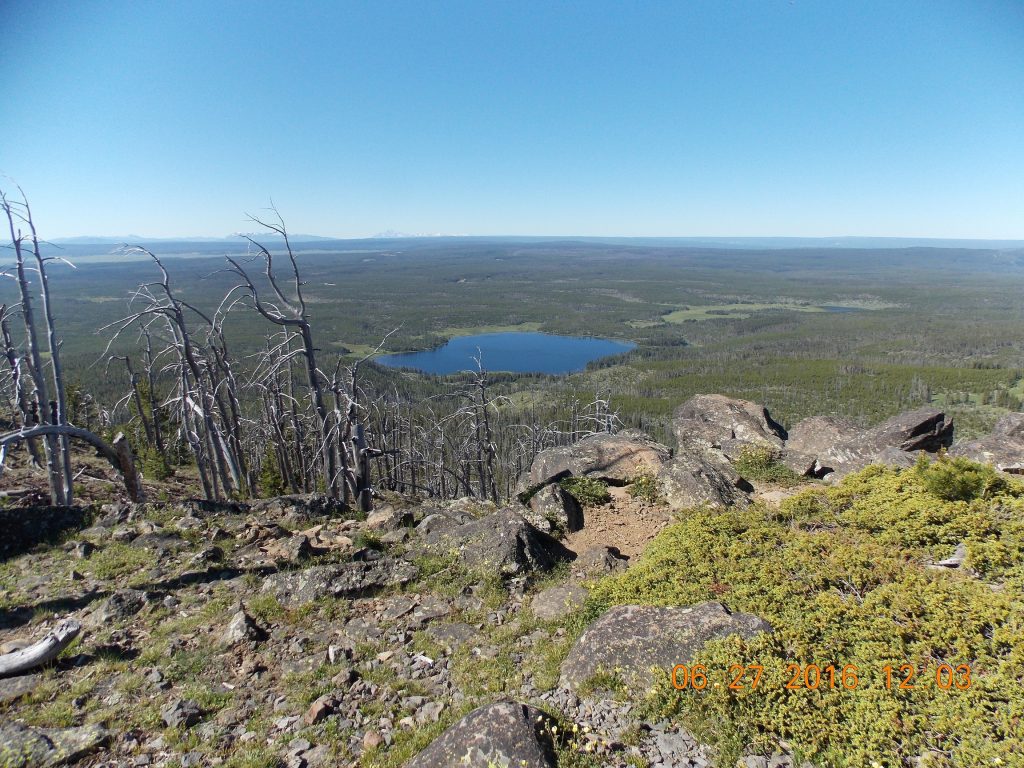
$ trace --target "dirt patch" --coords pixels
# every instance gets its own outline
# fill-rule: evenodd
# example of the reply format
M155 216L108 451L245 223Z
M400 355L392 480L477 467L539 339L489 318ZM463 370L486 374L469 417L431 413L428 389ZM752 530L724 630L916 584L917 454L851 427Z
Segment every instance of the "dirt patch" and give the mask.
M611 501L604 505L584 508L584 527L568 535L563 542L567 548L578 554L597 546L615 547L625 556L634 559L642 553L648 544L672 519L670 512L659 506L631 497L625 487L609 487Z

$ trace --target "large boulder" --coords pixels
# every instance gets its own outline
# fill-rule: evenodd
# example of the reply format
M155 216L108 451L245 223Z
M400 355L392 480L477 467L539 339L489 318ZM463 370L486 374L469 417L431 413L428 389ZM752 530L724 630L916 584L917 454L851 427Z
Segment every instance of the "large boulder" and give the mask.
M907 452L919 450L935 452L944 447L949 447L952 443L954 426L951 419L947 419L943 411L928 407L924 407L911 411L902 413L865 432L861 437L855 438L856 442L872 453L877 453L888 447L894 447Z
M552 736L554 721L545 713L526 704L508 701L501 701L474 710L450 727L408 763L406 768L464 768L468 766L503 768L554 768L557 760Z
M854 439L864 431L850 421L832 416L815 416L800 421L789 430L785 446L787 453L808 455L814 459L825 454L834 446Z
M772 626L754 615L729 611L718 602L706 602L694 606L661 608L631 605L612 607L583 633L570 651L561 668L561 685L575 689L598 672L617 673L626 684L646 688L653 682L652 667L662 669L668 674L676 664L689 664L708 641L736 634L748 639L761 632L772 632Z
M875 427L845 439L833 445L817 457L819 465L827 471L832 470L837 478L856 471L876 462L899 466L909 465L915 459L910 453L921 450L932 452L951 445L954 427L951 419L947 419L943 411L927 407L897 415ZM908 454L904 456L897 452Z
M662 464L670 455L669 449L637 431L628 430L615 434L598 434L587 437L572 445L547 449L537 454L528 472L519 481L519 491L531 491L568 476L591 476L619 483L627 483L641 473L656 474Z
M1024 413L1010 413L1002 417L994 426L992 434L977 439L957 442L949 450L949 456L965 457L974 461L990 464L1001 471L1014 474L1024 474Z
M1024 413L1012 412L1003 416L998 420L993 429L993 434L1012 439L1024 441Z
M700 506L715 506L722 507L745 503L748 497L745 491L750 489L723 456L710 449L706 450L682 450L675 458L663 465L657 477L658 491L671 509L676 510Z
M278 573L267 577L262 587L263 592L275 595L282 604L294 608L304 605L326 596L352 598L371 596L389 586L399 586L410 581L418 575L418 569L411 563L390 558L381 558L374 560L349 562L344 564L316 566L302 570Z
M694 444L721 449L725 444L731 451L747 443L765 443L780 449L787 435L783 427L773 420L765 407L750 401L731 398L717 394L693 396L675 410L672 420L673 431L679 445Z
M439 553L454 552L469 566L477 568L495 568L504 576L512 576L533 570L549 570L559 562L572 560L574 555L551 536L537 529L513 509L506 508L479 519L455 527L432 530L423 540L423 548Z

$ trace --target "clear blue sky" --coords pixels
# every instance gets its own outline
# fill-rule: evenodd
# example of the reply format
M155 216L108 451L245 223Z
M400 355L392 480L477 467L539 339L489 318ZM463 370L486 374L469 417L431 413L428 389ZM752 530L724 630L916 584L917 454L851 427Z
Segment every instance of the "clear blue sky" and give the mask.
M293 231L354 237L391 229L412 233L646 235L846 235L1024 238L1024 3L1020 0L814 0L555 2L477 0L473 2L120 2L0 0L0 171L26 188L45 234L223 235L246 229L245 212L258 212L272 197Z

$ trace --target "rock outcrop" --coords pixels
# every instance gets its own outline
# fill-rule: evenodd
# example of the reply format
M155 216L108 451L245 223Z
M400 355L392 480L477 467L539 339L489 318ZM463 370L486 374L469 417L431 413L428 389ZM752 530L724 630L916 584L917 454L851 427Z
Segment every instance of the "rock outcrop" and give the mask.
M662 668L667 674L675 664L689 664L693 657L708 641L736 634L748 639L758 633L773 631L769 624L756 616L739 612L731 613L718 602L708 602L685 608L662 608L628 605L611 608L587 629L576 642L561 668L561 683L570 688L575 688L599 672L617 673L629 686L648 687L652 680L651 667Z
M659 492L671 509L676 510L705 505L722 507L746 503L745 483L720 453L716 456L712 449L692 449L683 451L662 466L657 478Z
M495 568L504 576L512 576L533 570L550 570L557 562L573 560L574 555L551 536L539 530L512 509L503 509L479 519L453 527L444 527L431 531L424 540L423 547L431 551L442 553L455 552L468 566L480 568Z
M416 577L418 569L410 563L390 558L381 558L368 561L356 561L335 565L315 566L304 570L273 574L264 581L262 592L274 594L284 605L295 608L304 605L326 596L351 598L371 596L385 587L404 584Z
M790 430L782 452L782 463L799 474L837 479L875 463L901 467L912 466L918 451L935 452L952 444L953 424L941 410L925 407L897 415L870 429L860 430L847 420L826 416L817 416L802 420Z
M745 400L731 398L717 394L706 394L693 396L675 410L672 420L672 427L679 445L696 444L720 449L725 445L732 451L745 443L762 443L781 448L786 437L786 431L772 419L768 411L764 406Z
M971 460L990 464L1002 471L1014 474L1024 474L1024 413L1009 413L1002 417L995 425L991 434L974 440L958 441L949 450L949 456L965 457Z
M547 449L537 454L528 472L520 479L519 488L520 492L530 492L568 476L586 476L595 477L617 483L626 483L642 473L656 474L662 463L671 455L669 449L637 431L628 430L615 434L598 434L587 437L572 445Z
M552 733L553 720L539 709L516 702L502 701L474 710L450 727L407 764L407 768L464 768L470 766L505 768L555 768L556 758Z

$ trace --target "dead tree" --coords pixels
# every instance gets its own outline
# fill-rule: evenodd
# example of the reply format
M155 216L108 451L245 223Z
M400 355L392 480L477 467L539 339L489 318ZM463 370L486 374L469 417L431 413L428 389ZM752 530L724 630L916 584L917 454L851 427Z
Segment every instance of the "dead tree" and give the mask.
M239 261L231 257L225 257L231 266L231 271L241 278L257 312L271 323L296 332L300 342L300 355L304 359L307 384L318 424L320 440L317 450L323 470L325 489L329 496L349 501L351 493L355 490L351 481L352 462L349 448L343 443L342 434L349 427L328 414L325 399L326 378L318 368L315 346L298 266L284 223L279 214L274 210L278 223L268 223L253 217L254 222L281 237L290 263L292 284L291 297L286 297L274 269L273 256L269 249L247 235L243 236L257 251L257 257L264 261L264 274L273 297L265 299L248 272Z

